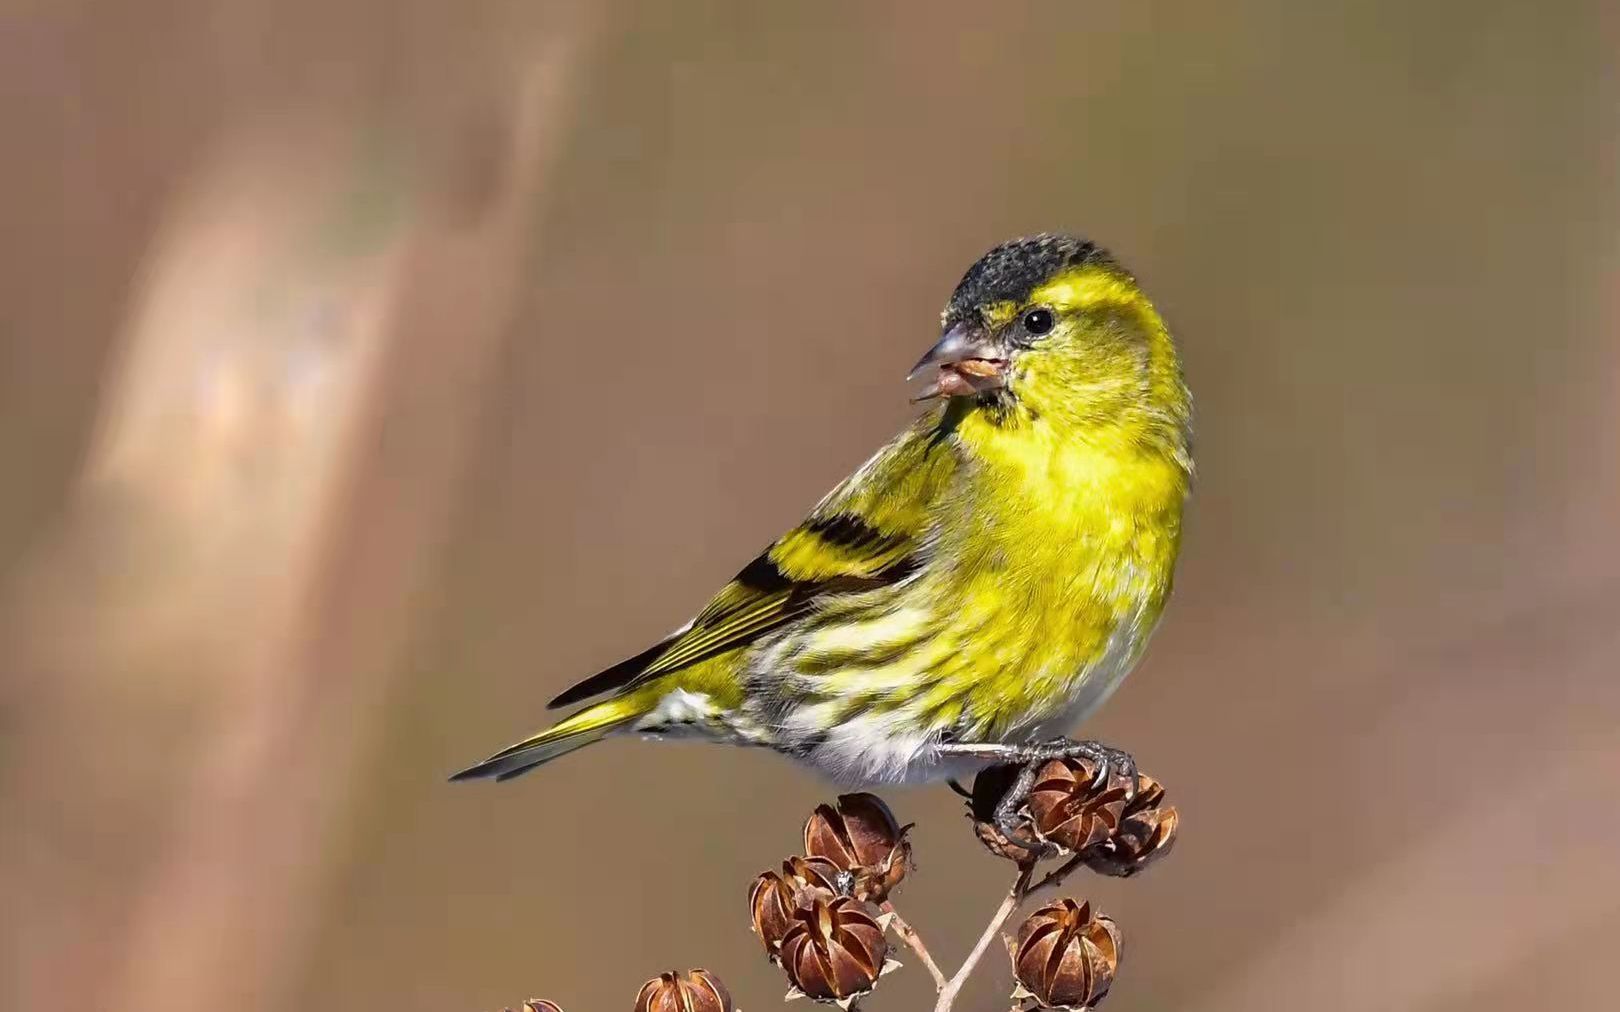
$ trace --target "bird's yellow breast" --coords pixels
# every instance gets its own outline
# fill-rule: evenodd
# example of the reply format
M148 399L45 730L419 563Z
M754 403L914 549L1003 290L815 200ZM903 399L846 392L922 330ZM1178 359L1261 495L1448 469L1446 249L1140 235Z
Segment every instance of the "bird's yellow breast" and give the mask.
M940 598L959 602L951 632L939 637L938 679L924 696L924 705L957 706L982 735L997 738L1071 710L1076 700L1098 693L1097 703L1113 686L1086 685L1087 679L1119 679L1138 658L1170 592L1188 476L1172 456L1147 450L1126 431L1097 430L1082 436L1035 420L1010 428L976 415L965 420L958 434L969 457L958 515L945 517L940 549L954 555L957 563L941 570Z

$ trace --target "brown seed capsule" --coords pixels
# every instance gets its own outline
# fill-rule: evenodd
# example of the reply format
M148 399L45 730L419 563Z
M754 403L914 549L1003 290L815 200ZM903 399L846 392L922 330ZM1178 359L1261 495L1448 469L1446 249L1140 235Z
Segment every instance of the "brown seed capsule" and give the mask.
M1088 1009L1100 1001L1111 987L1118 964L1120 936L1117 927L1111 919L1093 914L1089 904L1063 899L1037 910L1021 924L1013 954L1014 972L1021 987L1043 1007L1059 1009Z
M781 872L766 871L757 878L750 890L749 901L753 929L760 937L768 952L773 958L792 923L792 912L816 898L829 901L836 897L840 870L829 861L821 858L792 857L783 863Z
M834 1002L851 998L871 990L882 970L887 953L887 943L875 909L865 902L849 897L841 897L828 902L818 899L795 911L792 926L781 944L780 963L791 984L806 995L817 1000Z
M1096 872L1117 877L1130 877L1169 852L1174 843L1180 816L1173 806L1161 805L1165 797L1163 787L1147 775L1141 775L1139 792L1125 808L1121 823L1110 839L1093 847L1086 853L1085 864Z
M905 876L910 859L910 844L905 838L908 827L901 827L888 807L873 794L861 793L839 796L836 807L824 804L817 807L804 826L804 850L807 855L826 859L855 876L853 891L860 898L881 902Z
M1165 790L1157 780L1144 773L1138 773L1137 792L1125 809L1127 814L1160 807L1165 799Z
M1047 762L1038 772L1028 800L1028 809L1034 829L1041 838L1071 852L1079 852L1110 838L1121 823L1130 785L1125 777L1111 774L1105 778L1098 778L1095 764L1079 758L1059 758Z
M998 765L985 768L976 775L967 805L976 836L991 853L1021 865L1031 864L1042 856L1040 843L1034 839L1025 819L1021 832L1031 834L1021 841L1007 836L994 822L996 807L1013 785L1020 771L1018 765Z
M634 1012L735 1012L731 996L721 981L712 973L703 969L693 969L686 973L666 972L646 982L637 994Z

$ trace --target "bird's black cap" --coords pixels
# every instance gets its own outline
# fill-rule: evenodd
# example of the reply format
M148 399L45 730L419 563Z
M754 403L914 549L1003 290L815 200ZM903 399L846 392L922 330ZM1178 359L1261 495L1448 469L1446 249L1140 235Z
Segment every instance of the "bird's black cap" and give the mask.
M980 305L1004 301L1022 302L1039 286L1061 270L1091 265L1104 266L1117 269L1118 265L1107 251L1087 240L1064 234L1041 234L1007 241L992 249L970 267L956 288L945 309L943 323L948 328L970 317Z

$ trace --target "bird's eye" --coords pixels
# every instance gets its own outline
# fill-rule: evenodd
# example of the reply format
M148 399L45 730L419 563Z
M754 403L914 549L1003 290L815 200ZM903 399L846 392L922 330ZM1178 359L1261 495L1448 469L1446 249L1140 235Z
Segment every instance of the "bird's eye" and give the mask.
M1055 322L1052 311L1042 308L1031 310L1025 314L1022 321L1023 327L1027 333L1038 336L1043 335L1051 331Z

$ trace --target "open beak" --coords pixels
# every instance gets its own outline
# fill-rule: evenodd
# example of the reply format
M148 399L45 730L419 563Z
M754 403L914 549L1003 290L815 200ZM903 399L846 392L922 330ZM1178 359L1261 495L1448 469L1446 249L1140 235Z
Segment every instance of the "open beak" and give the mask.
M907 378L912 379L929 367L937 367L937 375L912 401L921 401L943 396L950 397L969 396L1000 388L1005 385L1008 362L1002 349L981 330L965 322L954 326L920 359Z

